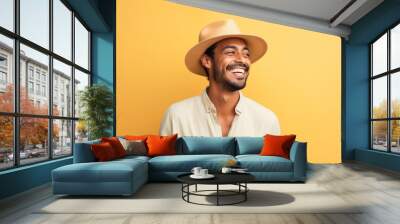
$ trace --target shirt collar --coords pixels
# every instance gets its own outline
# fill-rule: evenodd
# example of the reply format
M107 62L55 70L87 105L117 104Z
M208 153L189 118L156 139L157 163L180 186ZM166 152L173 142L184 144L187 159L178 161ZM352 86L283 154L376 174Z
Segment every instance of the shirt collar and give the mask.
M207 113L214 112L216 112L216 110L215 106L210 99L207 93L206 88L201 95L202 102ZM244 107L244 103L245 97L242 93L243 92L239 91L240 97L238 102L235 108L235 112L238 116L239 115L243 112Z

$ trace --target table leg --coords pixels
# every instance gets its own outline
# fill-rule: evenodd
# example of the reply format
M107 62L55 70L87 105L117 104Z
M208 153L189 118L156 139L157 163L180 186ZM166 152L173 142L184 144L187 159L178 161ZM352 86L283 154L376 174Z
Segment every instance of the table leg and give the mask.
M219 184L217 184L217 206L219 206Z
M245 184L245 201L247 201L247 191L248 193L247 185L247 181Z
M184 184L182 183L181 187L182 199L184 199Z
M189 198L190 192L190 184L188 184L187 187L187 192L188 190L187 197L187 201L190 202Z

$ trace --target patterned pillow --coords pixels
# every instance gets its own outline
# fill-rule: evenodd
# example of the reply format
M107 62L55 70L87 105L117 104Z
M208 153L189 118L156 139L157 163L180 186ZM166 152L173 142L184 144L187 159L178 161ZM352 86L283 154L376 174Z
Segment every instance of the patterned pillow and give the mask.
M146 156L147 154L147 149L144 141L140 140L125 140L127 139L120 138L120 141L122 145L125 150L127 155L131 155Z

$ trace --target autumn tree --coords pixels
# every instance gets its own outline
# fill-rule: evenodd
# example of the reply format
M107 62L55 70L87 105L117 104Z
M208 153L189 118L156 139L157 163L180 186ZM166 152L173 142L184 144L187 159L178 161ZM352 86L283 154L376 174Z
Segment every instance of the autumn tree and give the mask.
M374 138L386 138L387 134L387 122L381 121L375 121L373 126L373 130ZM387 106L387 100L384 100L379 103L379 105L373 108L373 118L386 118L388 117ZM391 121L392 135L392 141L398 141L400 136L400 122L398 121ZM391 117L398 118L400 117L400 100L396 99L392 100L391 108L392 112L391 113Z
M13 121L12 117L8 116L0 116L0 148L12 148L13 144ZM14 104L13 103L13 86L9 84L6 88L6 92L2 93L0 93L0 111L5 112L12 112Z
M48 131L48 118L43 118L21 117L20 120L20 149L24 149L26 145L33 145L42 144L43 146L47 143ZM0 146L4 148L12 148L13 144L13 121L11 116L0 116ZM36 105L29 99L29 95L24 87L20 87L20 107L21 113L26 114L37 114L46 115L48 112L48 107L46 106ZM13 112L14 101L13 94L13 85L8 85L5 93L0 93L0 111L7 112ZM59 133L59 129L56 125L53 130L53 137L58 137Z

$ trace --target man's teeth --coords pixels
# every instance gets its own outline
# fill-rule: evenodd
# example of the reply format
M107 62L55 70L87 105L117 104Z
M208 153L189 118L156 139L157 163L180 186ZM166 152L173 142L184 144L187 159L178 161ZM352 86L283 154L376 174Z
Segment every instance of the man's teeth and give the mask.
M234 69L230 72L235 73L244 73L245 72L244 69Z

